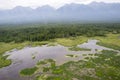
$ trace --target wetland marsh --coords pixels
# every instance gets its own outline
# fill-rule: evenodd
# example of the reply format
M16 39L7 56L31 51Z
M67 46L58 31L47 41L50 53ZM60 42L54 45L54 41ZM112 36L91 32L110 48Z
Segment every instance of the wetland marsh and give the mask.
M82 80L119 80L120 72L119 74L120 66L119 60L120 58L120 39L119 26L116 26L116 28L109 27L98 27L94 25L92 25L96 27L90 27L89 25L81 27L78 25L70 25L70 27L68 28L64 26L65 27L45 27L47 28L39 27L33 28L28 28L22 29L24 28L6 29L2 28L1 30L0 37L0 80ZM29 32L23 36L23 35L24 30L25 31ZM113 33L113 31L115 31L118 33ZM91 30L86 30L89 28ZM15 37L12 36L15 35ZM92 32L95 31L97 32Z

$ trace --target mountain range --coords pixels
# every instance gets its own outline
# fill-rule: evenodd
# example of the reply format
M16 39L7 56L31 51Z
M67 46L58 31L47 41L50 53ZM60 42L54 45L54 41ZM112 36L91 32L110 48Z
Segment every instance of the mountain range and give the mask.
M23 23L40 22L45 22L43 23L52 22L120 22L120 3L111 3L97 2L93 2L89 4L84 5L86 4L74 4L76 3L67 4L57 9L54 8L48 5L47 5L33 9L29 7L26 7L18 6L12 9L6 10L0 10L0 24L13 23Z

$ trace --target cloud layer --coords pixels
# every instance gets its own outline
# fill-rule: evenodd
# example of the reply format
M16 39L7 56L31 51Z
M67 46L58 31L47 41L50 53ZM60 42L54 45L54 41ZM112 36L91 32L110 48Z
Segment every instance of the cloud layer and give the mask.
M34 8L45 5L49 5L55 8L57 8L63 6L65 4L76 3L80 3L83 4L81 3L87 4L94 1L98 2L102 2L111 3L116 2L114 3L120 2L120 0L0 0L0 9L10 9L15 7L18 6L30 7Z

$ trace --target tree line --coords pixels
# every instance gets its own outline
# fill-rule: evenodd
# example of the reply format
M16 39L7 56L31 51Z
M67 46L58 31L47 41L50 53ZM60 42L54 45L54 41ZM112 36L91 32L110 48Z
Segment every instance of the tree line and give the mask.
M120 33L120 24L48 24L44 25L29 25L29 28L28 25L20 25L16 27L17 26L9 27L10 26L6 27L0 27L0 42L16 42L33 41L41 41L57 38L71 37L82 36L92 37L97 36L106 36L107 33L113 33L115 34Z

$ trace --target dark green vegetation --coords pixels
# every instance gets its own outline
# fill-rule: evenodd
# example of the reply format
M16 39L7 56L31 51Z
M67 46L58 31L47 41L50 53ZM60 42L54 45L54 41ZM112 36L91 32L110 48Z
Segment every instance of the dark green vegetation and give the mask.
M7 66L11 64L11 60L5 59L9 56L4 56L0 55L0 68Z
M34 72L39 68L36 67L32 67L34 68L27 68L20 71L20 74L23 75L30 75L34 74Z
M91 51L91 49L80 48L75 46L71 47L70 46L69 50L76 51Z
M36 80L119 80L120 78L120 53L119 53L112 51L108 51L104 50L103 52L102 50L102 54L91 54L88 56L86 56L83 60L75 61L77 62L73 61L72 61L62 64L64 65L57 66L55 65L55 61L51 59L47 60L44 60L40 62L37 63L39 63L37 67L41 69L36 70L36 72L40 73L41 71L41 74L36 76ZM92 57L95 56L97 57Z
M74 58L79 56L77 55L71 54L67 54L66 57L69 57Z
M90 37L99 36L105 36L105 34L110 32L116 34L116 33L120 33L120 24L53 24L55 25L51 24L46 24L48 25L29 25L29 28L27 24L26 26L24 25L20 25L16 28L17 27L4 28L0 28L0 42L16 42L33 41L41 41L57 38L71 37L72 35L72 37L79 36L86 36Z

